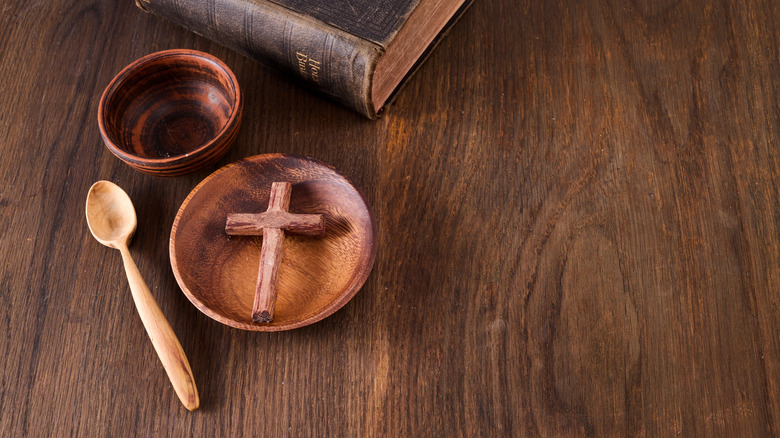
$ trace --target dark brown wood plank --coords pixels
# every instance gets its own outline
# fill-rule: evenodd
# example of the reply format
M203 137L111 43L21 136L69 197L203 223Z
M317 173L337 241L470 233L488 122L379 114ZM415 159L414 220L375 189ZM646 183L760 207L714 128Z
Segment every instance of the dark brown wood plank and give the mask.
M780 431L780 102L780 10L773 1L697 2L692 0L475 2L380 120L373 122L307 92L285 78L215 44L137 9L132 1L90 2L55 0L44 5L18 1L0 5L0 332L0 431L2 436L475 436L776 436ZM259 153L280 152L308 155L333 165L354 180L374 209L380 238L375 268L363 290L342 310L315 325L283 333L247 333L223 326L200 314L179 291L168 261L168 237L178 207L192 188L217 167L171 180L134 173L102 147L96 123L97 103L104 87L122 67L147 53L178 46L214 53L235 71L245 96L244 119L236 144L219 166ZM139 230L129 250L188 354L201 396L201 409L191 414L179 404L136 315L118 254L93 240L86 226L83 204L90 184L104 178L123 186L135 203Z

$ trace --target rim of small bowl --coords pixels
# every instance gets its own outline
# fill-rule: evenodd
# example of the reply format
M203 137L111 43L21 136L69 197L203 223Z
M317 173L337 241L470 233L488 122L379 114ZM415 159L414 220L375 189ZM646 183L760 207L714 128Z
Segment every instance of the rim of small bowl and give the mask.
M208 53L190 49L169 49L148 54L136 60L121 70L110 82L105 89L101 97L98 108L98 123L101 136L108 149L119 158L137 170L148 173L156 173L158 167L161 172L182 160L193 161L194 169L202 163L196 159L212 150L215 144L223 140L226 135L236 127L243 103L238 82L232 70L220 59ZM222 72L230 82L235 101L231 108L231 113L226 123L211 139L189 152L169 157L158 158L142 157L128 152L117 145L113 138L109 135L105 125L105 109L109 100L126 82L130 77L148 64L168 57L205 59L214 65L215 69Z

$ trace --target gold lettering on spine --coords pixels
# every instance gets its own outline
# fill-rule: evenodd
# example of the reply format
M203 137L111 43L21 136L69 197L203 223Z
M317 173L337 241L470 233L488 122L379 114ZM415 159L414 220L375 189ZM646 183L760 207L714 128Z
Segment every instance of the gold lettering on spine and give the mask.
M320 62L312 59L309 59L309 65L311 72L311 77L314 82L319 82L319 80Z
M296 58L298 66L299 71L301 75L304 79L310 79L315 82L319 82L320 78L321 62L311 58L306 54L296 51Z
M298 67L301 75L305 78L307 78L306 66L308 60L308 56L302 53L298 52L296 52L296 56L298 63Z

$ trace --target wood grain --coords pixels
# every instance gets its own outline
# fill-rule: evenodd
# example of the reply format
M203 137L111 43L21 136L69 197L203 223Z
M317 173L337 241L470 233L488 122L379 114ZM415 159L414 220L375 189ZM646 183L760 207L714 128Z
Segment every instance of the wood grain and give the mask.
M283 229L294 234L316 236L324 233L325 219L323 215L319 214L296 214L283 211L268 211L260 213L228 213L225 228L226 235L262 235L262 230L267 227Z
M130 1L113 2L52 0L46 7L18 0L0 5L0 220L0 434L8 436L494 436L777 436L780 432L780 112L780 10L774 1L700 2L690 0L476 1L378 122L370 122L221 47L138 10ZM341 310L312 326L280 333L250 333L226 327L204 316L183 296L168 265L168 237L177 209L192 188L215 168L164 180L135 172L104 150L96 124L98 98L117 70L147 53L177 47L206 51L222 59L236 73L244 100L244 118L235 144L217 166L260 153L280 152L312 156L340 169L362 189L375 214L379 239L375 267L364 288ZM188 354L202 400L194 414L180 408L136 317L116 252L99 245L89 234L81 212L88 187L103 178L124 186L136 204L139 230L130 249L141 273Z

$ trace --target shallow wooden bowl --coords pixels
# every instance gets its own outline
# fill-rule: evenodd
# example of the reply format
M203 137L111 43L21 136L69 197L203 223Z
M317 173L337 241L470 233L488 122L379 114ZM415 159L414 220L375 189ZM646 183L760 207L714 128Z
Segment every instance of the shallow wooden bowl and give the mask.
M139 171L160 176L175 176L192 172L214 163L226 153L236 138L241 118L242 101L237 80L231 70L220 60L208 54L192 50L176 49L150 54L129 65L114 78L104 91L98 109L98 124L105 145L117 157Z
M373 265L376 252L376 228L369 207L362 195L347 178L329 166L310 158L279 154L254 156L221 168L196 186L181 205L172 228L169 247L171 264L178 283L186 296L198 309L215 320L240 329L258 331L280 331L308 325L329 316L347 303L363 285ZM251 316L260 256L262 236L226 236L225 227L228 212L264 212L267 207L271 183L287 181L293 184L289 212L304 214L323 214L325 218L325 236L316 237L285 235L274 321L266 324L253 323Z

